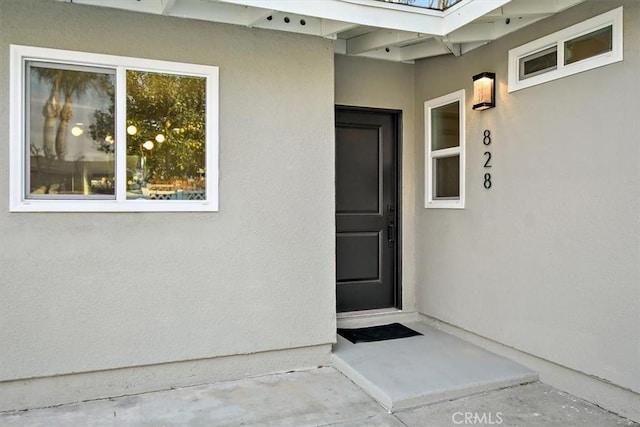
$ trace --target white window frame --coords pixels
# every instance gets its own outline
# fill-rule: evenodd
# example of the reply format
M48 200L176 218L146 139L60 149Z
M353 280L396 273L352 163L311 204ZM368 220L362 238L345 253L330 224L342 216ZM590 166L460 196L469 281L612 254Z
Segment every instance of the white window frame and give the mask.
M218 67L201 65L62 50L16 45L10 45L10 212L121 212L218 211L218 141L219 89L218 85L219 75ZM30 199L26 197L27 166L26 159L26 108L25 89L27 79L25 61L38 61L71 65L93 66L114 69L116 73L116 150L115 154L116 176L115 199ZM146 200L142 199L126 200L126 176L123 176L126 169L126 73L128 69L141 71L176 74L206 78L206 113L205 122L206 130L205 163L206 167L205 182L206 200Z
M508 56L508 92L512 92L558 79L589 70L622 61L623 57L623 6L617 8L557 32L510 50ZM564 48L565 42L593 32L612 25L612 50L608 52L565 65ZM555 46L557 50L557 68L520 80L520 59Z
M465 205L465 96L465 90L461 90L424 102L425 128L425 208L463 209ZM432 126L431 117L431 110L455 102L459 102L459 146L436 150L431 149L432 144L431 131ZM434 163L436 159L448 157L458 155L460 163L459 192L459 198L456 199L434 198L434 186L435 182L434 171Z

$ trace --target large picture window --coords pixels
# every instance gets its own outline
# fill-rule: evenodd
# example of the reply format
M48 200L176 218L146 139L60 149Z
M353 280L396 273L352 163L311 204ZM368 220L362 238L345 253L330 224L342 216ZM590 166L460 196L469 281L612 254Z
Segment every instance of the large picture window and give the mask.
M425 102L425 208L464 208L464 141L464 116L465 94L463 90Z
M217 171L218 133L218 67L46 49L11 45L11 211L214 211L218 209Z

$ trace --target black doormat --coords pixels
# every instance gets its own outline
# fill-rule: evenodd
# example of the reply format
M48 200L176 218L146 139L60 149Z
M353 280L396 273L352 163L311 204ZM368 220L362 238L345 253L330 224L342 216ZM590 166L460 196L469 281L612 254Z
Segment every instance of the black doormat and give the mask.
M337 330L338 334L355 344L359 342L371 342L389 340L417 336L422 334L399 323L391 323L393 324L353 329L342 329L340 328Z

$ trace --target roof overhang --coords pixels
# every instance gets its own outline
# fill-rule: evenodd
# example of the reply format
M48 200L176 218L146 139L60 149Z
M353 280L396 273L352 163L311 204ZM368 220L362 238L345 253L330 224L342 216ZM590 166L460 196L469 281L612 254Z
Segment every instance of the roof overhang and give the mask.
M443 11L429 9L377 0L108 0L57 0L78 4L116 8L145 13L218 22L251 27L299 33L335 39L335 53L369 57L393 61L412 62L416 59L446 54L460 55L483 44L579 3L585 0L463 0Z
M512 1L513 0L464 0L449 9L442 11L423 9L396 3L390 3L374 0L314 0L310 1L274 0L217 0L219 2L263 9L266 5L270 9L293 14L309 16L322 19L345 22L361 26L369 26L391 30L422 33L437 36L443 36L467 24Z

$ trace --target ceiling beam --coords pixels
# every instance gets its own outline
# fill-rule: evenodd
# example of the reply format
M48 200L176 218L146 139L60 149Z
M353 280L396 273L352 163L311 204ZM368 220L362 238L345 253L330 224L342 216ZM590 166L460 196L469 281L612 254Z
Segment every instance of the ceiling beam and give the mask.
M506 19L497 21L494 24L494 31L492 40L497 39L534 23L540 20L545 18L551 15L536 15L527 17Z
M258 25L264 22L268 17L272 15L274 11L270 9L253 8L245 7L244 18L245 25L251 27Z
M347 40L347 53L351 55L357 55L365 52L409 42L432 36L425 34L388 30L378 30L356 37Z
M461 46L460 44L452 43L446 39L444 38L438 37L433 39L450 53L457 57L461 56Z
M321 35L325 37L334 36L339 33L358 27L360 25L356 24L342 21L338 21L323 19L322 22L322 26Z
M401 54L401 48L395 47L391 47L387 49L380 49L373 51L369 51L357 56L362 57L397 62L402 62L403 60ZM411 62L410 60L406 62Z
M433 38L421 43L419 43L400 48L400 56L402 61L412 61L417 59L449 54L451 53L450 49L442 43L437 40L437 38Z
M488 42L484 41L485 42L480 42L468 43L460 44L461 55L463 55L473 50L482 46L486 45Z
M512 18L500 19L493 22L476 23L470 24L448 35L445 40L451 43L457 44L462 43L470 43L494 40L510 33L518 30L548 16L549 15L536 15L535 17L521 18Z
M80 4L96 6L100 6L118 9L122 9L132 11L144 13L161 14L164 8L163 0L149 0L142 2L143 1L120 0L111 0L107 2L99 0L73 0L73 4ZM63 1L72 2L68 0L61 0Z
M494 23L475 23L469 24L453 32L447 36L445 40L451 43L464 43L485 40L492 40L494 32Z
M212 21L240 25L246 25L245 12L245 8L235 5L230 4L205 2L198 0L178 0L174 5L169 14L170 16Z
M257 22L254 27L258 28L283 31L311 35L320 36L322 27L321 24L322 20L318 18L303 16L291 13L278 12L274 12L269 16L273 16L271 20L264 20L258 24Z

